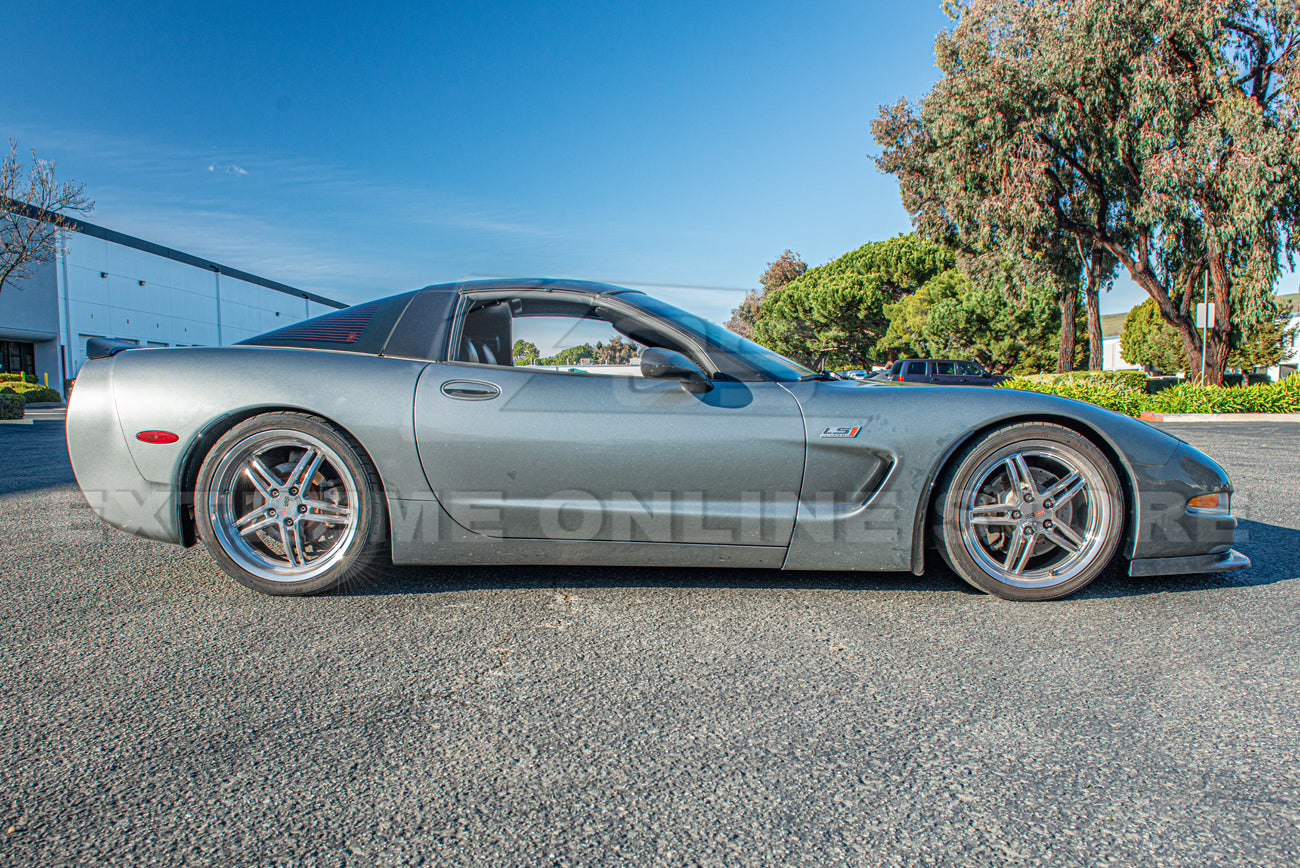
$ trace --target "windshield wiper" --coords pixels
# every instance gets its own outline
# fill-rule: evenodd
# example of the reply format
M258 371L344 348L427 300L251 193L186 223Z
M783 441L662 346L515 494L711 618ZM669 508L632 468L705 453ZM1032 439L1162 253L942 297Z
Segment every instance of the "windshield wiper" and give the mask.
M798 381L815 381L819 380L826 381L833 381L839 379L828 372L822 371L798 377Z

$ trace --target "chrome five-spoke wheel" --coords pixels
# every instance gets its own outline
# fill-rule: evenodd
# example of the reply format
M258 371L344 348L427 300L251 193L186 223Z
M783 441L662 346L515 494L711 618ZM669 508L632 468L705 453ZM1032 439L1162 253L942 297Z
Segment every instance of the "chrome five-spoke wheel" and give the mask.
M997 430L966 450L942 493L937 543L953 569L974 586L1011 599L1047 599L1071 593L1091 581L1114 555L1123 523L1123 501L1115 471L1102 453L1087 439L1070 429L1043 423L1027 423Z
M282 413L256 417L233 428L211 451L201 470L195 503L200 535L225 569L248 586L275 593L313 593L338 584L369 560L376 521L374 472L355 444L322 421L297 414Z

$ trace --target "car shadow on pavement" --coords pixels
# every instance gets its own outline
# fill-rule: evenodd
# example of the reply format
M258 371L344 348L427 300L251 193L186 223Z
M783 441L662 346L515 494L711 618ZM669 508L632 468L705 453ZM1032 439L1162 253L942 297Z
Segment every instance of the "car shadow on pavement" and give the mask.
M19 494L76 483L67 451L62 420L37 419L30 425L0 425L0 461L5 469L0 477L0 494Z
M373 571L371 575L332 593L349 596L459 592L476 590L605 588L622 589L637 587L672 589L772 589L850 591L977 593L940 564L931 564L919 578L911 573L792 571L753 569L575 566L389 566Z
M462 592L476 590L571 588L627 588L632 587L714 589L734 588L850 591L955 593L981 595L948 569L934 552L929 553L926 571L920 576L898 572L790 571L737 568L596 567L555 565L515 566L386 566L332 594L349 596ZM1090 585L1067 599L1097 599L1266 585L1297 578L1297 554L1300 550L1300 530L1242 519L1237 530L1237 548L1252 558L1252 567L1238 572L1148 577L1128 577L1127 562L1120 558Z
M1095 581L1072 598L1080 599L1137 596L1157 593L1199 591L1268 585L1300 577L1300 530L1248 520L1239 520L1234 548L1251 558L1252 566L1241 571L1146 577L1131 577L1127 575L1127 564L1122 559L1113 564Z

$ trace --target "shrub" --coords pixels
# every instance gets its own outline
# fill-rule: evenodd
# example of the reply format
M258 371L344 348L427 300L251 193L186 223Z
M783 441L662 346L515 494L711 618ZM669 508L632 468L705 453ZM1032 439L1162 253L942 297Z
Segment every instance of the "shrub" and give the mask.
M37 385L21 393L25 403L49 402L54 403L62 403L62 397L58 392L51 388Z
M1063 381L1105 382L1135 390L1141 390L1145 388L1146 375L1140 371L1076 371L1074 372L1036 374L1028 375L1022 378L1038 383L1053 383Z
M1160 413L1183 413L1300 412L1300 384L1294 376L1279 383L1229 387L1200 386L1190 383L1185 383L1152 395L1147 409Z
M1142 412L1145 393L1137 389L1130 388L1122 382L1099 377L1073 379L1062 377L1050 382L1041 382L1025 378L1017 378L1001 383L1002 387L1033 391L1086 401L1126 415L1136 416Z
M24 401L12 388L0 388L0 420L15 420L23 418L25 411Z
M1136 416L1145 411L1160 413L1227 413L1256 412L1267 413L1300 412L1300 376L1294 376L1280 382L1231 387L1200 386L1185 382L1149 395L1143 386L1132 387L1123 381L1094 376L1073 379L1068 375L1059 375L1045 381L1041 378L1017 378L1000 384L1005 387L1057 395L1085 401L1128 415Z
M47 402L62 402L62 396L55 390L33 382L19 382L8 382L4 387L14 392L26 403Z

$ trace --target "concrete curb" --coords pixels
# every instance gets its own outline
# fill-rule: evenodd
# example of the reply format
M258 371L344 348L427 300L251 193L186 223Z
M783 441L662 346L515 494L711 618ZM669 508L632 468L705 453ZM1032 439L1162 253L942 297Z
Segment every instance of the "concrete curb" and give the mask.
M25 404L27 409L62 409L66 408L66 404L59 402L34 402Z
M0 424L25 425L30 425L34 424L34 420L30 418L22 418L24 419L10 420L0 420Z
M1282 422L1300 422L1300 413L1165 413L1143 412L1137 417L1145 421L1164 422L1259 422L1263 421Z

